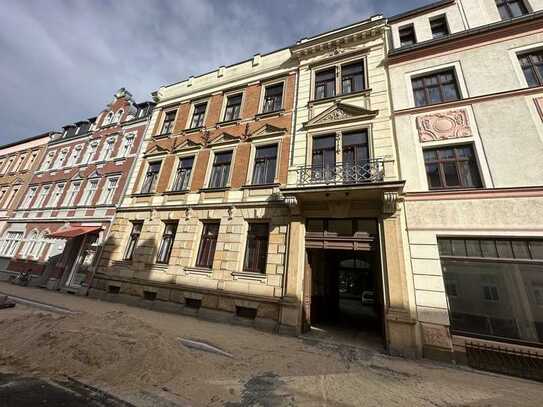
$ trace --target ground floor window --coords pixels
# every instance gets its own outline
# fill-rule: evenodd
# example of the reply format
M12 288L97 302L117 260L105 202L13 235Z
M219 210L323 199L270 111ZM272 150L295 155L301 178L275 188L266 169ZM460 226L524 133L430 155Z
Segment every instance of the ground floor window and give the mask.
M8 232L6 236L3 240L0 252L1 255L9 257L13 257L16 253L18 247L23 237L23 232Z
M269 227L267 223L250 223L248 231L246 249L243 270L248 272L265 273L268 245Z
M543 240L533 239L479 238L455 238L438 238L441 261L450 313L451 328L453 333L486 337L493 339L543 344Z
M209 268L210 269L212 268L215 252L218 237L219 229L219 222L207 222L203 224L203 229L196 264L197 267Z

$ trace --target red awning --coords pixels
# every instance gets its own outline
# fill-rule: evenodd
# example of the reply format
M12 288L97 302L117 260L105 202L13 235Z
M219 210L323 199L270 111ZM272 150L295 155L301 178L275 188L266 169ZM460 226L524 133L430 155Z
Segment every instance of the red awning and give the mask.
M68 239L76 237L95 232L99 232L102 228L101 226L95 227L97 226L72 226L63 229L53 233L49 234L48 237L55 238L64 238Z

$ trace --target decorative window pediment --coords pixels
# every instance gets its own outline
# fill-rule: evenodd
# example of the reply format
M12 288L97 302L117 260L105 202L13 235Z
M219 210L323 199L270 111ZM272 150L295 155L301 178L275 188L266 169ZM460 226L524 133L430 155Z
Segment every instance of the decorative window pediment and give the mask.
M353 121L366 120L374 118L380 112L377 110L371 110L339 102L336 102L334 105L305 123L305 128L310 128L322 126L334 123L343 123Z
M240 141L239 137L234 136L226 132L223 132L216 137L212 140L210 141L209 145L213 146L214 145L225 144L232 143L236 143Z
M259 138L269 137L282 135L287 131L286 128L281 128L274 126L270 124L264 124L264 125L252 133L248 138L248 139Z
M155 154L168 153L169 151L169 149L157 143L156 143L152 145L145 151L144 155L151 155Z
M190 139L186 139L173 146L172 151L173 153L181 151L191 150L194 149L198 149L202 147L202 144L194 141Z

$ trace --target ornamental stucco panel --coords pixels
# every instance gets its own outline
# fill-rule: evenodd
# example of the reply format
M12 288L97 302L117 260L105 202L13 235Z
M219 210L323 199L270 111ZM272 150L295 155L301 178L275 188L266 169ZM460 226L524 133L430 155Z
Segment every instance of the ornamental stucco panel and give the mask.
M455 110L439 113L435 113L417 117L416 121L419 139L422 142L434 141L472 136L468 115L465 109Z

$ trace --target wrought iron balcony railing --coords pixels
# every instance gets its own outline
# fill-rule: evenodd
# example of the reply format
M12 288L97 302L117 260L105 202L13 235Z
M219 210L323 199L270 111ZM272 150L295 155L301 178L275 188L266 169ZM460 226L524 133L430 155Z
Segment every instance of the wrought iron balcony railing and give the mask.
M361 184L368 183L381 182L384 178L384 168L385 160L381 158L366 160L353 163L340 163L333 166L311 166L299 167L297 170L297 181L299 186L308 185L319 185L317 184L331 185Z

